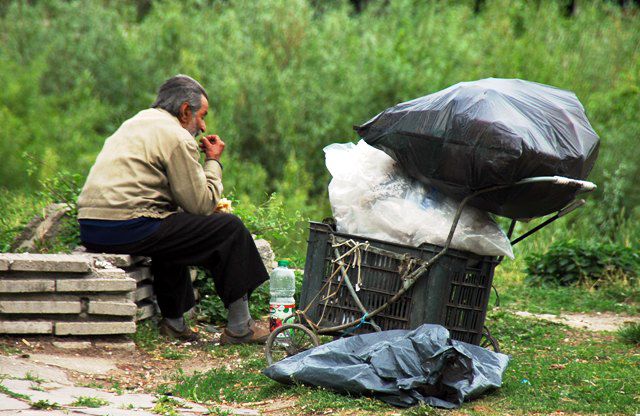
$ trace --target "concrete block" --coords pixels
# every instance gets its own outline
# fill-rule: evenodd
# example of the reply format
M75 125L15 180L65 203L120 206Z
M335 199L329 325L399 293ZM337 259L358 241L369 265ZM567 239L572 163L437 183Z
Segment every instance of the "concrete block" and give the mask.
M0 279L0 293L23 293L46 292L55 292L55 280L51 279L47 280L41 279L32 280L18 279Z
M54 335L101 335L124 334L136 333L136 326L134 322L56 322L54 328Z
M156 309L155 304L151 303L147 303L138 307L136 317L136 321L140 321L155 316L156 312Z
M131 341L125 341L123 342L95 342L95 347L110 350L116 350L135 351L136 347L135 343Z
M136 284L135 280L128 278L119 279L105 278L92 278L88 279L72 279L58 280L56 286L57 292L106 292L129 291L134 291L136 288Z
M92 345L90 341L53 341L52 344L54 347L65 350L90 349Z
M36 321L0 321L0 334L51 334L53 331L53 326L52 322Z
M91 272L91 277L99 278L128 279L127 273L122 269L118 268L109 268L107 269L94 269L92 273Z
M9 261L6 259L0 258L0 271L5 271L9 270Z
M125 267L129 267L133 265L133 259L131 255L121 254L110 254L102 253L98 254L91 253L85 255L93 259L96 267L100 268L100 263L103 262L109 263L112 267L121 268Z
M91 253L84 251L78 250L73 253L81 254L90 259L97 268L108 268L112 267L121 268L127 268L135 266L142 263L146 263L150 261L149 257L139 256L134 256L126 254L100 253Z
M30 409L31 407L30 405L24 402L17 399L12 398L7 395L3 393L0 393L0 410L1 414L7 414L5 415L14 414L20 414L16 411Z
M0 313L7 314L77 314L81 312L81 301L59 301L51 300L47 301L37 300L31 300L25 301L19 300L15 301L5 300L0 300Z
M9 263L8 269L12 271L30 271L53 272L71 272L75 273L88 272L91 267L91 262L85 257L80 255L62 254L41 254L19 253L0 253L0 261L5 261Z
M138 282L138 283L145 280L152 280L153 278L149 267L136 267L136 268L129 270L126 271L127 275L131 278L132 278Z
M135 297L136 302L145 299L152 297L154 294L153 286L149 284L139 286L136 290L136 299Z
M89 301L87 312L94 315L102 315L125 316L130 316L132 317L136 315L137 307L135 303L129 302Z

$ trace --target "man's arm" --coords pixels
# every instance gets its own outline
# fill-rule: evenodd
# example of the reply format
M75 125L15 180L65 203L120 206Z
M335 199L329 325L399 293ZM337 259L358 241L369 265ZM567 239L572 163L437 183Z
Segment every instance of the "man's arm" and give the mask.
M221 165L215 160L209 158L205 161L204 168L200 165L198 148L194 140L181 140L179 145L173 151L166 167L170 188L177 204L189 213L204 215L208 215L213 213L223 191Z

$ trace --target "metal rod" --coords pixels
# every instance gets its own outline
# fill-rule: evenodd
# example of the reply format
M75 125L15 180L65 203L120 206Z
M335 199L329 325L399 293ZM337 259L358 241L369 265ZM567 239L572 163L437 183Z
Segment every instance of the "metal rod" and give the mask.
M543 222L527 232L523 234L511 242L512 246L523 240L534 233L560 218L559 212L558 214L556 214L552 217Z
M350 279L344 267L344 264L341 259L338 263L343 277L343 280L346 285L356 304L361 311L368 316L370 315L362 303L357 294L350 281ZM372 326L376 331L380 333L381 329L371 318L370 322ZM337 248L334 248L334 251L337 257L341 256Z
M510 239L514 231L517 221L518 220L513 219L510 224L510 226L507 234L507 238Z

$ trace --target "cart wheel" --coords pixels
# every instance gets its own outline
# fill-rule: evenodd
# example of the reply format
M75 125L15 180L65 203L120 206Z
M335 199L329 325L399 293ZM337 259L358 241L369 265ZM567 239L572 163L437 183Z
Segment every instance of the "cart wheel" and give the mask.
M494 351L499 353L500 351L499 345L497 340L490 334L490 332L487 327L484 327L482 335L480 342L480 346Z
M312 348L318 346L320 343L316 334L308 328L300 324L284 324L272 332L267 339L265 347L265 352L267 363L269 366L276 362Z

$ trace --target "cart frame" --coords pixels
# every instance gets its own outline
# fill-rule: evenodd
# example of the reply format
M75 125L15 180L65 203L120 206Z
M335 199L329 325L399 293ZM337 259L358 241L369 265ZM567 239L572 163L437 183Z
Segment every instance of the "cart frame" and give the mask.
M298 323L286 323L272 332L267 341L265 349L268 364L271 365L274 361L273 349L276 344L284 345L287 356L297 353L306 348L319 345L318 335L343 334L368 323L376 331L382 330L375 322L375 317L403 296L416 282L423 275L448 252L463 210L470 200L482 194L514 187L538 183L547 183L574 188L577 195L595 190L597 186L590 182L558 176L542 176L523 179L513 184L493 186L477 190L463 199L456 210L448 236L440 251L428 260L412 258L405 255L371 246L367 242L360 243L330 234L335 258L331 261L338 266L333 274L304 309L298 311L282 322L294 320ZM372 310L367 310L358 296L358 290L349 277L347 271L348 267L357 267L359 272L359 258L361 249L367 251L404 261L405 267L401 276L402 284L399 290L383 304ZM363 314L361 318L333 326L321 326L324 311L318 322L312 321L307 315L308 310L327 287L339 272L339 285L344 284L357 306ZM585 204L584 199L574 199L571 203L543 222L520 236L510 241L512 245L517 244L553 222ZM293 344L293 335L289 336L291 341L289 347L282 340L286 334L293 334L294 330L309 340L302 349ZM497 342L485 327L483 346L491 346L495 351L499 349ZM506 237L511 238L518 220L513 219ZM341 254L338 247L347 245L348 250ZM324 299L325 308L330 295L329 290ZM347 256L351 256L350 262L344 262ZM333 297L338 292L334 290ZM498 262L503 259L499 256Z

